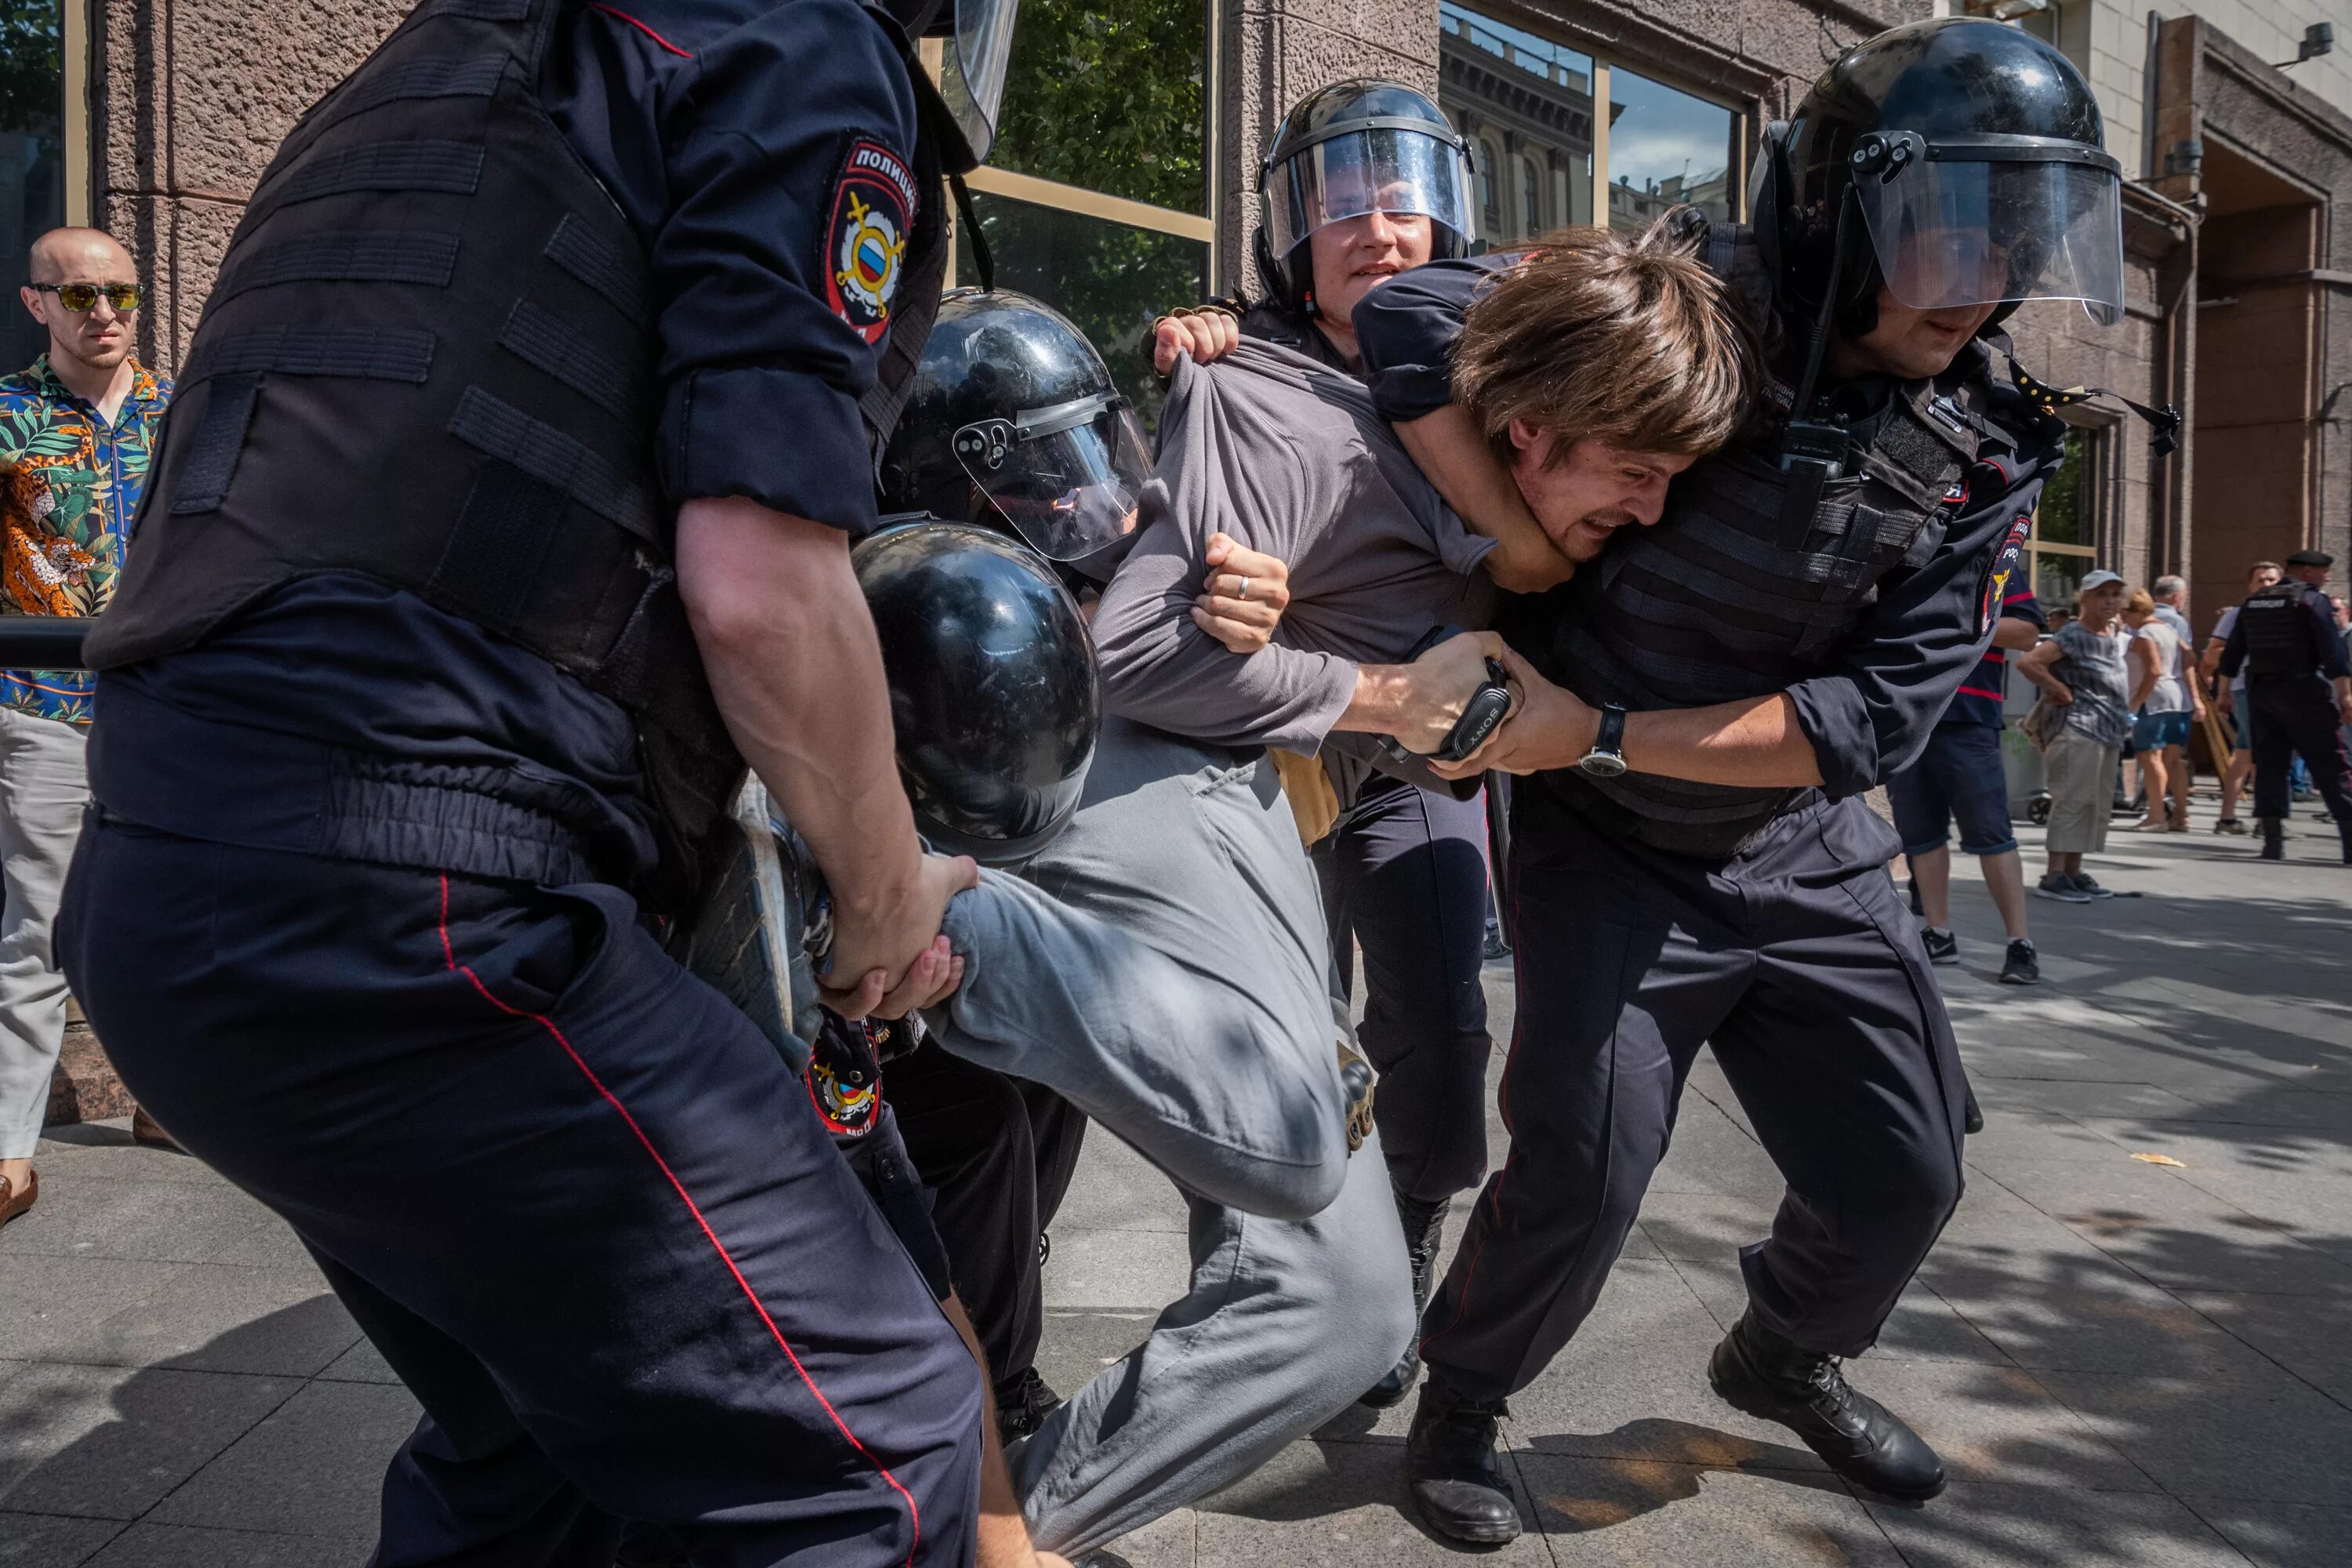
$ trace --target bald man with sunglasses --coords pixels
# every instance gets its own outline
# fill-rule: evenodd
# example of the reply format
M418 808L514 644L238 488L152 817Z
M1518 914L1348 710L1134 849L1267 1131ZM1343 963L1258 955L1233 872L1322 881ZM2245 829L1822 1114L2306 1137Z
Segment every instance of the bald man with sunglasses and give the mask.
M169 389L132 354L142 294L131 258L118 242L96 229L67 227L45 232L30 247L20 300L48 332L48 351L22 372L0 378L0 489L6 525L0 560L0 613L82 616L99 613L111 597ZM91 676L80 671L0 671L0 1226L30 1209L39 1191L31 1165L65 1024L68 987L52 953L51 929L89 788L84 754L91 711ZM138 1128L151 1142L165 1136L143 1115Z

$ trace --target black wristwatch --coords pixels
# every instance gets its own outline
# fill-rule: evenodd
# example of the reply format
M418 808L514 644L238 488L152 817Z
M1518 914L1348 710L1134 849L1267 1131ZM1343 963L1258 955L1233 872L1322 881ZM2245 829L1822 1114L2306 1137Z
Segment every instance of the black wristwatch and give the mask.
M1578 761L1577 766L1588 775L1598 777L1616 777L1628 772L1622 750L1627 710L1616 705L1604 705L1601 710L1601 720L1591 749Z

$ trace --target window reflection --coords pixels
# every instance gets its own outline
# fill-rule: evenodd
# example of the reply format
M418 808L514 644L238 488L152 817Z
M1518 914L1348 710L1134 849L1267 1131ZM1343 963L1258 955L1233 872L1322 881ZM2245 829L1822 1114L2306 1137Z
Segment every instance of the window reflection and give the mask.
M1207 213L1205 64L1208 14L1201 0L1023 0L991 166L1196 215Z
M1739 117L1727 108L1664 86L1619 66L1612 66L1609 87L1612 113L1609 141L1609 222L1620 229L1643 229L1671 207L1685 204L1696 205L1712 219L1729 222L1737 216Z
M62 15L58 0L0 0L0 256L19 274L32 239L64 222L62 124L63 79ZM12 300L5 312L5 329L0 331L0 375L20 370L47 349L47 331Z
M1561 224L1592 222L1593 61L1585 54L1498 21L1455 0L1440 0L1440 102L1460 129L1472 138L1478 164L1479 240L1491 247L1524 241Z

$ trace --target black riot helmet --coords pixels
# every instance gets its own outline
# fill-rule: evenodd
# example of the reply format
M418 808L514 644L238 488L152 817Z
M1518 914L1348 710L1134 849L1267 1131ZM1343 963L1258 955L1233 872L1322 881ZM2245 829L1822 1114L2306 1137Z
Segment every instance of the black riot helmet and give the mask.
M960 523L929 521L890 526L856 545L851 560L880 640L897 740L898 770L920 831L935 847L996 865L1014 864L1044 849L1076 812L1097 742L1101 710L1099 675L1093 647L1078 606L1046 563L1000 532Z
M918 91L935 95L966 144L969 159L951 159L950 167L961 171L986 162L995 132L1020 0L866 0L874 8L889 16L909 37L940 37L949 40L935 89L927 72L916 72Z
M1055 562L1081 562L1125 541L1136 526L1136 507L1152 466L1135 414L1090 342L1070 321L1039 301L1009 290L959 289L946 294L908 391L908 401L877 468L877 503L883 513L924 512L950 521L1010 529L1038 552Z
M1953 17L1907 23L1848 48L1812 87L1789 124L1768 133L1752 212L1777 253L1784 304L1831 308L1850 336L1874 326L1877 283L1915 309L2000 304L1989 327L2028 299L2076 299L2104 325L2123 313L2119 163L2103 149L2102 116L2084 78L2056 48L2021 30L1985 19Z
M1424 216L1433 222L1433 259L1466 255L1471 233L1469 144L1427 96L1398 81L1353 78L1317 90L1295 104L1277 129L1258 176L1263 216L1255 242L1255 262L1264 284L1276 304L1291 311L1312 307L1312 270L1306 247L1312 233L1328 224L1376 211Z

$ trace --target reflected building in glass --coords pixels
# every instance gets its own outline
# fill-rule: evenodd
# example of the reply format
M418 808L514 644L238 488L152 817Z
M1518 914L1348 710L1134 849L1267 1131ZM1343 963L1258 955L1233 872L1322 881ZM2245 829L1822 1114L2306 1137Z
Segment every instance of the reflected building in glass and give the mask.
M1439 96L1442 108L1471 142L1475 167L1474 218L1482 247L1492 247L1537 237L1560 226L1591 223L1595 113L1591 58L1445 0L1438 7Z

